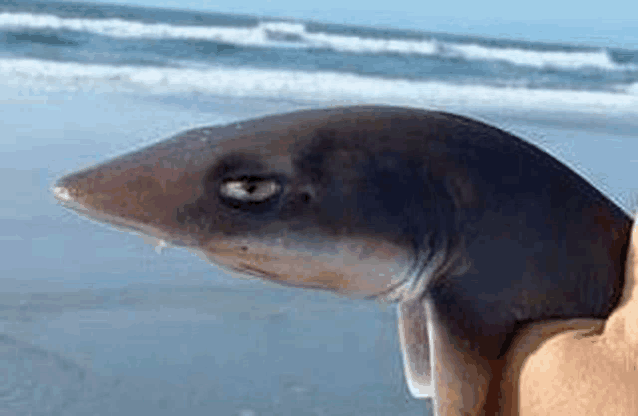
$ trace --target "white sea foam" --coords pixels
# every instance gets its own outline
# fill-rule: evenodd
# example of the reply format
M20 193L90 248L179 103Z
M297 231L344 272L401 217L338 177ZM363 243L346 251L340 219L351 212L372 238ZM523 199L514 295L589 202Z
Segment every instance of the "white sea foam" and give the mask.
M413 40L409 39L380 39L322 33L312 33L307 31L304 23L288 22L262 22L253 27L180 26L162 23L146 23L117 19L61 18L55 15L22 13L0 13L0 29L22 28L81 31L93 33L115 38L182 39L191 39L204 40L243 46L272 47L323 48L358 53L387 53L448 56L474 60L503 61L511 64L543 68L552 68L576 70L584 68L592 68L602 70L614 70L633 71L638 69L635 64L618 64L613 61L605 50L583 51L540 51L511 48L496 48L473 44L463 44L438 41L434 39Z
M196 92L207 94L238 97L269 98L350 103L360 102L444 109L448 106L461 106L473 108L510 108L546 111L568 111L607 114L616 112L638 114L638 95L625 92L611 93L607 92L542 90L513 87L494 87L475 85L457 85L435 82L392 80L329 72L312 73L297 71L233 68L220 67L203 69L92 65L44 61L32 59L0 59L0 80L7 85L20 88L42 88L47 90L120 91L134 91L150 94L182 94Z
M119 19L99 19L61 18L55 15L20 13L1 13L0 18L0 28L19 28L65 30L79 31L93 33L115 38L181 39L199 39L243 45L270 45L274 43L269 41L267 31L273 25L263 25L257 28L193 26L179 26L161 23L154 23L150 24ZM293 25L289 25L293 31L299 31Z
M638 96L638 83L634 83L627 87L626 89L626 93Z
M621 65L614 63L605 50L581 52L539 51L518 49L514 48L489 48L474 44L452 44L451 50L466 58L480 60L489 60L506 61L517 65L544 68L563 68L568 69L595 68L607 70L616 70L620 69L635 70L637 66L629 65Z

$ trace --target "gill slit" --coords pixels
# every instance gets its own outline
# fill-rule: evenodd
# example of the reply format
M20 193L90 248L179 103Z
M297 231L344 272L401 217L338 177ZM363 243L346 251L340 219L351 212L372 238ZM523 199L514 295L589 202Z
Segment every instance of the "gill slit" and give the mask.
M369 297L381 302L402 302L416 299L425 295L426 289L431 284L438 272L445 263L448 250L445 248L435 249L430 244L426 251L416 250L415 256L409 267L401 273L400 281L397 284L380 294Z

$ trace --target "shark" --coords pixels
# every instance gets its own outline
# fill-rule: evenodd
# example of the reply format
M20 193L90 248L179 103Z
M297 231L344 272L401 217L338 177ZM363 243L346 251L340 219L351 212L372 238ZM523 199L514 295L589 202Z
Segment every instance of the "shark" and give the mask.
M432 399L437 414L498 415L505 399L499 391L506 354L517 334L533 324L586 318L606 319L617 306L624 283L624 271L633 219L582 177L543 150L507 132L474 119L445 112L386 106L352 106L305 110L268 116L219 126L196 128L59 179L52 192L65 207L92 219L194 251L213 264L233 272L290 286L329 291L348 297L396 304L406 383L413 396Z

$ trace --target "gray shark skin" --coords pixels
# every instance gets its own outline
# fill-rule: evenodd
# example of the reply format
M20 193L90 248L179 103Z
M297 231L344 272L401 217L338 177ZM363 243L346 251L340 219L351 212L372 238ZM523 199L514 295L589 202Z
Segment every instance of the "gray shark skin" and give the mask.
M437 398L436 373L452 354L461 354L455 372L463 379L464 365L478 367L479 378L488 384L498 382L497 367L517 331L524 325L545 320L608 317L620 297L632 218L573 171L542 150L495 127L457 115L406 108L368 106L302 111L222 126L190 130L162 142L60 179L54 191L58 200L83 215L199 252L213 263L235 271L292 286L329 290L346 296L398 302L407 381L414 395ZM499 399L483 388L474 388L466 407L489 413Z

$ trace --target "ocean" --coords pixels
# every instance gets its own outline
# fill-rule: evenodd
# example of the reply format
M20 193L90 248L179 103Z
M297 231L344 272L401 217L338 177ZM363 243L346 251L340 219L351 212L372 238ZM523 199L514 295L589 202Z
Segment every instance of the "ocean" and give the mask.
M629 212L638 209L636 169L638 165L638 51L595 46L483 38L406 30L115 5L2 0L0 4L0 189L0 288L0 415L233 415L431 415L428 401L412 399L404 383L394 307L234 278L181 249L161 250L135 235L119 232L76 216L56 204L49 188L60 176L195 126L215 125L297 109L356 104L390 104L455 112L496 125L538 145L569 165Z

